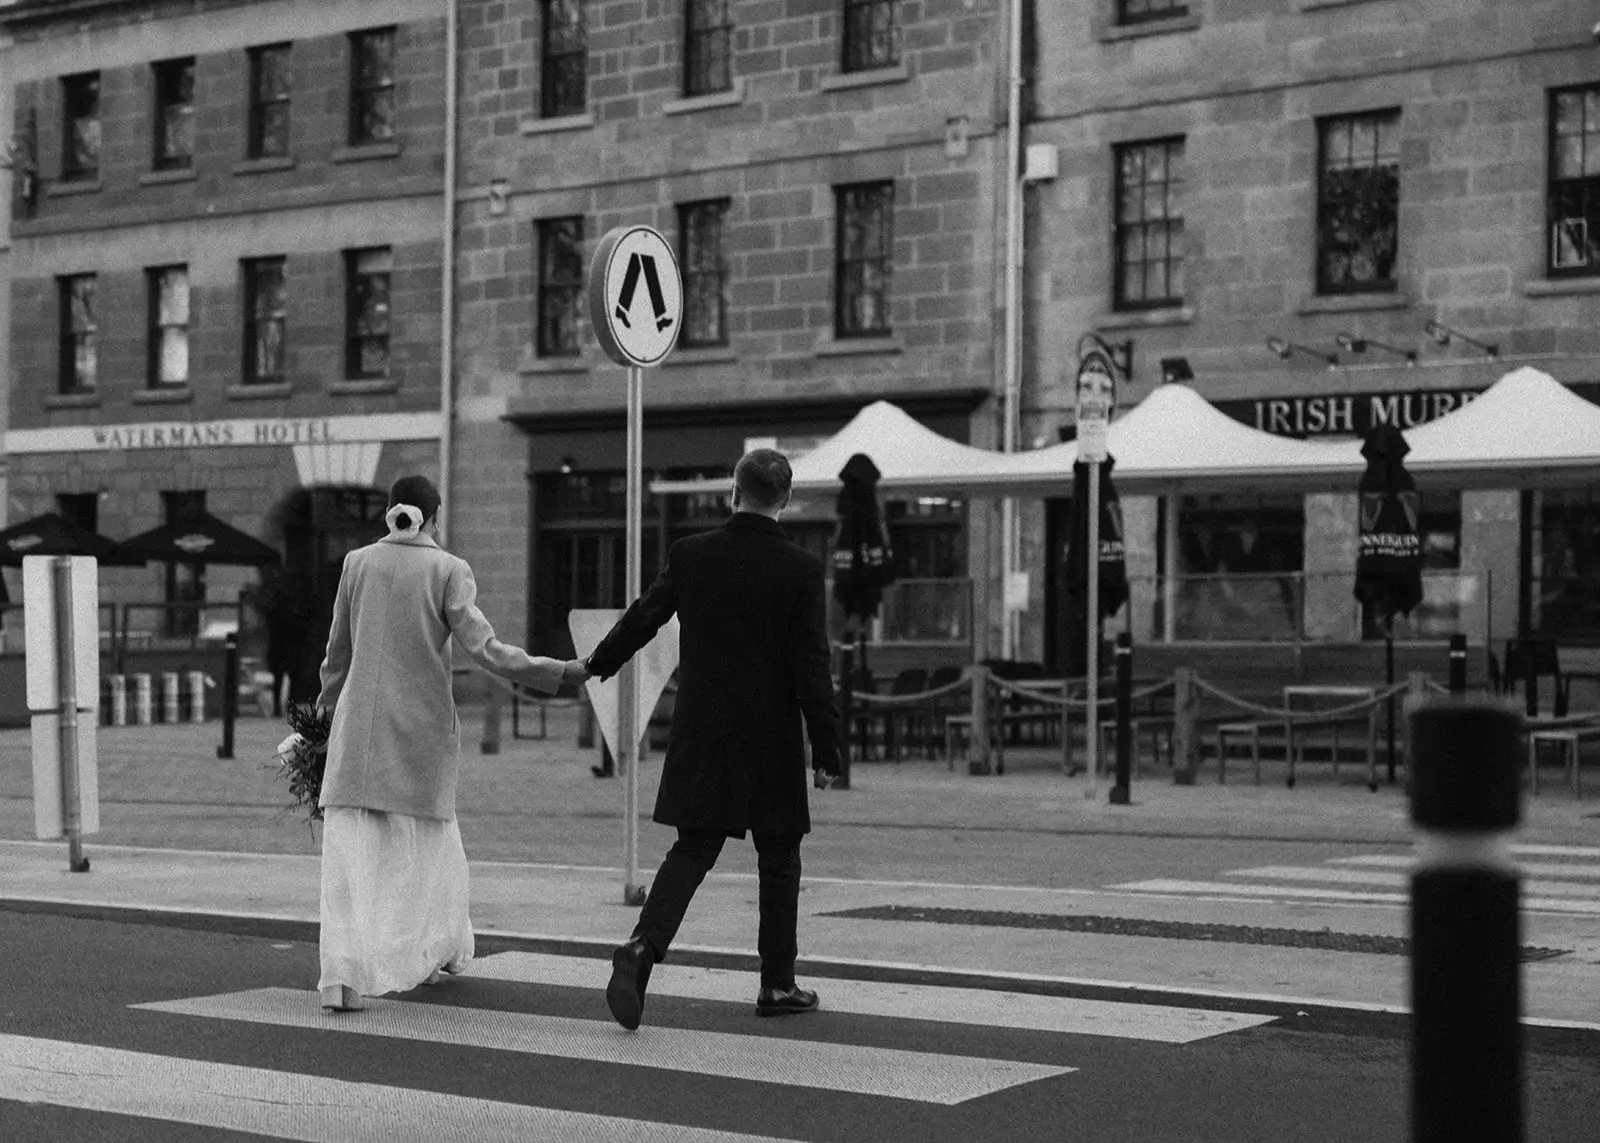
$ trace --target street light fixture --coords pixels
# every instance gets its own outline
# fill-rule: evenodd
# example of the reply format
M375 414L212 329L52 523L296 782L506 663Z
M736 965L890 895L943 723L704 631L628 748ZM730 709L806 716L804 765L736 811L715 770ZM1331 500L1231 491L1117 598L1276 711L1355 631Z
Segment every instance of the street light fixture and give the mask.
M1429 320L1425 326L1425 331L1438 345L1447 346L1455 338L1483 351L1489 360L1498 360L1499 356L1498 345L1494 343L1487 343L1476 339L1436 320Z
M1418 355L1415 351L1398 348L1379 341L1354 336L1347 333L1339 333L1336 337L1336 341L1343 349L1355 353L1364 353L1368 347L1377 348L1405 358L1408 366L1415 367Z
M1296 353L1317 358L1327 363L1329 371L1337 369L1340 363L1338 355L1318 350L1275 337L1271 337L1266 340L1267 347L1280 358L1286 360Z
M1178 356L1176 357L1164 357L1160 361L1163 383L1175 383L1188 382L1194 380L1194 374L1186 357Z

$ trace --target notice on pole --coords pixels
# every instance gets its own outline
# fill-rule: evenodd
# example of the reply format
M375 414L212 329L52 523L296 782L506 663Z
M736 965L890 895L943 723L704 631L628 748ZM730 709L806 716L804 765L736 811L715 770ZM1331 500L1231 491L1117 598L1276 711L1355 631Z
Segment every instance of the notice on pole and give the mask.
M636 730L641 738L649 718L679 661L679 619L674 615L633 658L639 682L639 713ZM614 757L620 757L620 673L606 680L590 679L585 687L599 728ZM582 659L590 655L625 612L621 609L572 609L568 619L576 655Z
M1100 350L1091 350L1084 355L1078 372L1076 390L1077 446L1079 459L1090 464L1104 461L1107 456L1107 432L1115 397L1115 383L1114 366Z

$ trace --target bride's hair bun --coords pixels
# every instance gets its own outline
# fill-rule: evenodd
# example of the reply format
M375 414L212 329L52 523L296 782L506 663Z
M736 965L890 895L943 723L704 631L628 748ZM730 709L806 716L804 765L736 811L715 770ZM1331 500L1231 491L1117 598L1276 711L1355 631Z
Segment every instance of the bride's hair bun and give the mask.
M441 503L441 497L433 483L423 475L410 475L397 480L391 488L388 506L404 505L420 511L423 518L417 521L410 521L410 511L396 518L402 528L420 527L436 515Z

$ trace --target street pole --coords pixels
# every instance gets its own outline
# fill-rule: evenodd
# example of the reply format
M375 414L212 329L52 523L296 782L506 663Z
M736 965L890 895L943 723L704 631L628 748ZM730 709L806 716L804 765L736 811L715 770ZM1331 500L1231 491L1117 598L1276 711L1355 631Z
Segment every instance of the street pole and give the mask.
M624 785L624 855L625 863L624 904L642 904L645 894L638 877L638 768L641 713L639 709L638 669L631 657L619 673L619 740L615 761ZM643 368L631 365L627 370L627 437L625 601L630 604L639 596L641 583L642 543L642 398Z
M229 632L224 639L225 652L222 701L223 741L217 748L216 755L221 761L234 759L235 722L237 714L239 661L237 632Z
M1094 800L1098 793L1099 744L1098 739L1098 684L1100 631L1099 614L1099 526L1100 462L1092 459L1089 463L1089 486L1086 555L1088 574L1087 592L1086 717L1086 763L1089 778L1084 797Z
M1133 748L1131 720L1132 680L1132 636L1126 631L1118 632L1114 654L1117 744L1115 763L1115 778L1109 794L1110 804L1131 805L1131 757Z
M82 852L81 831L82 825L79 779L77 685L75 666L76 647L72 603L72 576L73 556L56 556L53 563L55 618L57 656L59 761L64 831L69 847L69 872L84 872L90 868Z

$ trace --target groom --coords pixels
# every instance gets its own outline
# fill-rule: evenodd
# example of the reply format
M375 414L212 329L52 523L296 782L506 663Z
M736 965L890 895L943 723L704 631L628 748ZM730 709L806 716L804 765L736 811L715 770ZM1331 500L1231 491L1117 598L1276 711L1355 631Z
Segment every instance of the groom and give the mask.
M811 1011L819 1005L816 993L795 985L801 839L810 828L802 718L810 739L816 786L826 789L840 766L840 723L830 670L823 568L819 561L787 539L777 519L789 500L792 472L785 456L763 447L741 458L734 473L733 515L722 528L680 540L669 549L666 567L587 659L584 668L602 680L616 673L676 611L681 622L679 686L653 821L678 828L678 838L664 860L630 940L615 951L606 1000L614 1017L626 1029L638 1028L651 966L664 958L694 894L729 836L742 839L750 830L758 856L761 978L756 1014L772 1016Z

